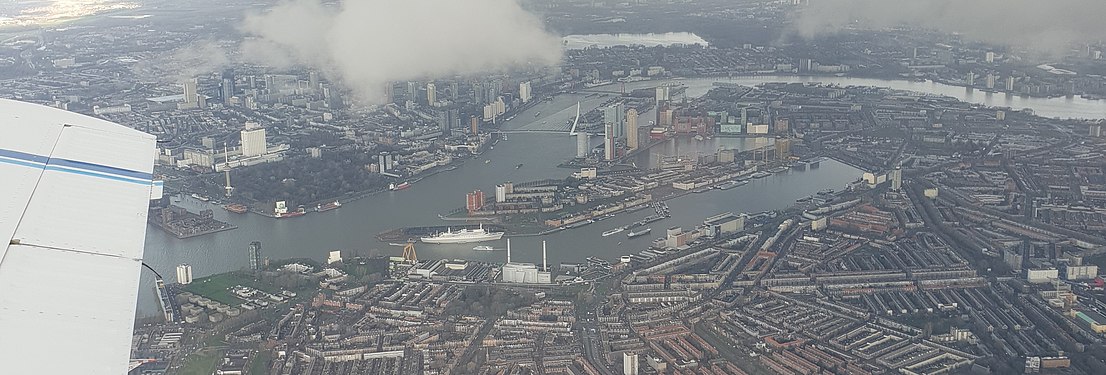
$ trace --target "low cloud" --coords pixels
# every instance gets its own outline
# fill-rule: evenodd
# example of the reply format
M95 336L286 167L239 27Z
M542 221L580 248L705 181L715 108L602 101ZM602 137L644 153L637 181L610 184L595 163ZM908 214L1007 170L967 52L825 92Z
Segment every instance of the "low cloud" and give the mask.
M855 22L860 27L876 29L904 25L934 29L951 33L958 33L971 40L1025 48L1039 52L1055 54L1068 50L1072 45L1106 40L1106 27L1102 26L1102 17L1106 12L1106 1L1100 0L850 0L810 0L810 5L797 14L793 20L793 27L800 36L809 38L838 31Z
M304 65L319 69L340 80L364 100L379 101L382 97L384 84L389 81L417 79L455 74L469 74L529 64L549 65L557 63L561 55L560 39L544 30L541 20L521 8L515 0L476 0L454 1L428 0L347 0L336 6L325 6L317 0L293 0L279 4L268 11L248 14L241 29L248 36L241 46L243 58L253 62L274 66Z
M234 48L232 43L221 44L211 40L199 40L176 49L168 54L148 60L144 60L135 64L132 69L137 76L153 81L159 81L168 78L176 82L183 82L189 79L219 71L231 66L234 60L228 52Z

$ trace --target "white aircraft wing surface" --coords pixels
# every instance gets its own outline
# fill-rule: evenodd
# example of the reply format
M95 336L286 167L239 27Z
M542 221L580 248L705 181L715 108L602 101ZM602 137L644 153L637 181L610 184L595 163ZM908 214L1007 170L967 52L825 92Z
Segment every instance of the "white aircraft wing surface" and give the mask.
M136 307L156 144L154 136L113 123L53 108L9 100L0 100L0 257L0 374L126 374Z

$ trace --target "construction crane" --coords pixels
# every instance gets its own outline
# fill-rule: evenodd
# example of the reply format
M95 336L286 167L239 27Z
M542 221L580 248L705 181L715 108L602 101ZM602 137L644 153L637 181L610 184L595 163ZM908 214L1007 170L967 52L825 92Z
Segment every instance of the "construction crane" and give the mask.
M402 246L403 248L402 256L405 262L412 263L418 263L417 255L415 249L415 239L408 239L407 243L392 243L389 245L396 246Z
M408 241L404 247L402 255L406 262L414 263L418 263L417 255L415 250L414 241Z

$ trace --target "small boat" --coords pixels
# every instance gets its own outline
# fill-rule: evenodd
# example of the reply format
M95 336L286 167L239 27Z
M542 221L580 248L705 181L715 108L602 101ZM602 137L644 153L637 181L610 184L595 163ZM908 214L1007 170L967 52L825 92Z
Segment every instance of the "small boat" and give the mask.
M224 209L230 212L238 214L243 214L247 212L248 208L246 205L238 203L233 203L225 206L224 205Z
M737 181L731 181L718 186L716 187L721 190L726 190L734 188L738 186L740 186L741 183Z
M282 213L279 214L275 217L279 219L288 218L302 216L306 214L305 210L300 209L300 210Z
M625 226L620 226L606 231L602 233L602 236L606 237L615 234L619 233L627 229Z
M485 165L486 164L490 163L490 160L486 159L485 161Z
M481 246L476 246L472 249L475 251L494 251L494 248L491 246L483 245L479 245Z
M629 238L633 238L645 235L650 233L652 229L650 228L646 228L638 232L632 231L627 234L628 239Z
M319 212L323 212L332 210L341 207L341 203L338 201L335 201L324 204L320 204L316 206L316 211Z
M521 168L524 164L521 163L516 165L516 169L517 169Z
M403 182L399 184L397 184L393 183L389 185L389 189L393 191L398 191L406 189L410 187L412 185L408 182Z

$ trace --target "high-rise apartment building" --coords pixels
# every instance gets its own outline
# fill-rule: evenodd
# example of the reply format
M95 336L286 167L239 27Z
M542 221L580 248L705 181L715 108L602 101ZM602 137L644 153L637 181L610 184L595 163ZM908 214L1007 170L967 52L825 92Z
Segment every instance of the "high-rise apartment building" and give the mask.
M181 264L177 266L176 271L177 283L182 285L186 285L191 283L193 279L192 268L190 264Z
M262 243L259 241L254 241L249 244L248 249L248 254L250 265L250 270L261 270L264 266L262 259Z
M639 372L639 358L638 354L631 352L623 352L623 375L637 375Z
M186 81L182 84L183 88L184 103L196 103L198 95L198 84L197 79L193 78Z
M532 98L532 90L530 81L526 81L521 83L520 82L519 95L520 100L524 103L528 103Z
M240 131L240 139L242 154L243 157L253 157L263 155L267 152L266 130L256 123L251 122L247 122L244 130Z
M627 147L630 151L635 150L639 147L638 114L637 109L631 108L626 112L625 123Z

